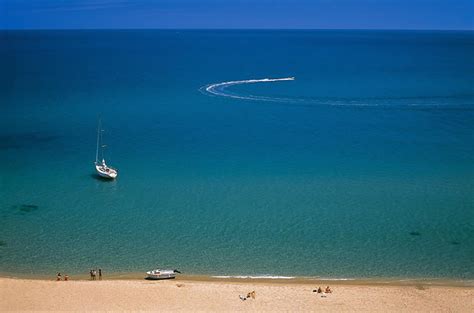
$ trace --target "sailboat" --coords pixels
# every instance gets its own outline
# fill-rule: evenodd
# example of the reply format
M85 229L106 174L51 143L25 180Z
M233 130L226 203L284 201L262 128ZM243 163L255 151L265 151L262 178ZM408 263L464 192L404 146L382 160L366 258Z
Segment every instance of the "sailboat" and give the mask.
M110 179L114 179L116 178L118 173L117 170L111 167L107 166L104 155L104 148L107 146L102 143L102 135L103 131L101 128L101 120L99 119L98 127L97 140L96 156L95 163L95 167L98 175L104 178ZM100 163L99 160L99 149L100 149L102 161Z

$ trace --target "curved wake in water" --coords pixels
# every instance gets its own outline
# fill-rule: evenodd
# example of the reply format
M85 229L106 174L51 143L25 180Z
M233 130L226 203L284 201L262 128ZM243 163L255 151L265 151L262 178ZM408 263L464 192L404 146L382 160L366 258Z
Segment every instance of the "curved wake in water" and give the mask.
M284 78L274 78L254 79L224 82L212 84L200 88L200 92L206 92L211 95L227 97L246 100L272 101L282 102L293 101L289 98L277 98L260 96L250 95L240 95L229 92L226 89L231 86L239 85L244 84L265 83L287 81L294 81L296 77L288 77Z
M228 91L228 88L232 86L247 84L280 82L289 81L294 81L296 77L287 77L283 78L272 78L254 79L230 81L211 84L202 87L198 90L204 94L214 96L225 97L243 100L288 103L310 106L315 105L348 106L447 106L451 106L455 102L454 106L472 106L472 97L467 97L462 101L464 97L444 96L423 96L401 97L378 97L356 98L330 97L319 98L287 97L278 97L260 96L248 94L239 94Z

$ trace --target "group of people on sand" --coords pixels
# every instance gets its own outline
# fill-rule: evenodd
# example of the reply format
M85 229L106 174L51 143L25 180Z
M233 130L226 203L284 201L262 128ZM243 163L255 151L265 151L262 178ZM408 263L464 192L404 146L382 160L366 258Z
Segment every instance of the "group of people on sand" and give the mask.
M317 288L319 289L314 289L313 292L317 292L319 294L323 294L320 296L325 297L324 293L325 294L332 293L332 291L330 287L328 285L323 292L323 289L320 287Z
M90 272L90 276L91 280L96 280L97 277L97 275L99 280L102 280L102 270L99 268L98 270L94 269L91 269ZM56 281L63 281L61 280L68 281L69 279L69 277L66 273L64 276L64 280L63 277L59 271L57 274Z
M56 280L59 281L63 280L62 277L61 272L60 274L58 271ZM64 276L64 281L68 281L69 279L69 277L66 273Z
M94 269L91 269L90 272L90 276L91 280L96 280L96 279L98 275L99 280L102 280L102 270L99 268L98 270Z
M255 299L256 297L256 293L257 292L253 291L246 294L248 295L245 296L239 295L239 298L243 301L247 300L249 298Z

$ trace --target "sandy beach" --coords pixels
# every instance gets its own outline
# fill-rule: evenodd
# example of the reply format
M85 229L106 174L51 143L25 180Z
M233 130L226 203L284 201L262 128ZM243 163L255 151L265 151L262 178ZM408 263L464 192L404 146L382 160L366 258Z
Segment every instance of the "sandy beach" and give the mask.
M93 310L108 311L127 311L131 310L156 311L210 311L214 312L233 311L280 311L305 312L314 311L337 312L345 311L396 312L474 312L474 288L470 286L431 286L418 284L408 285L393 285L345 283L332 284L333 293L322 296L312 291L318 287L318 282L293 283L260 281L212 281L180 279L164 281L128 280L113 280L93 281L83 280L71 281L33 280L10 278L0 278L0 311L89 311ZM255 290L255 299L240 300L239 295L244 295Z

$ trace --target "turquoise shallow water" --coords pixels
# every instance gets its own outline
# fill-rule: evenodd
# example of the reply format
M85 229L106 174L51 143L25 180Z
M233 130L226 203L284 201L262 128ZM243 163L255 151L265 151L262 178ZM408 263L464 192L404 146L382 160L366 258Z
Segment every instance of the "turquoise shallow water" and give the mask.
M364 278L393 277L473 279L474 241L474 33L470 32L315 31L24 31L2 32L0 48L0 273L50 274L55 272L82 273L97 265L109 272L139 272L158 266L179 268L187 274L303 276ZM110 164L119 168L119 179L106 183L93 177L97 115L102 114ZM296 80L233 85L218 89L218 96L205 91L206 86L224 81L292 77Z

